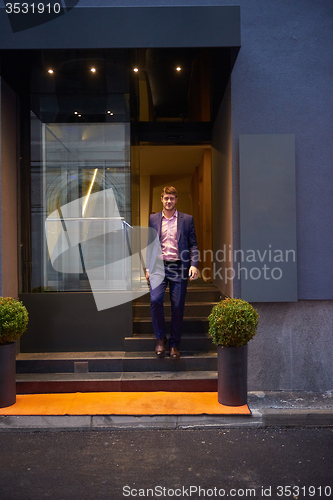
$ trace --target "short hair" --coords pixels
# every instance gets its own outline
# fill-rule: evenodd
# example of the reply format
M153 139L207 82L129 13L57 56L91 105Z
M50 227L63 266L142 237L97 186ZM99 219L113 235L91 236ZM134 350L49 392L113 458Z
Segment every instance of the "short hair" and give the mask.
M162 191L161 193L161 197L162 197L166 194L170 194L173 195L177 198L178 198L177 189L172 186L165 186Z

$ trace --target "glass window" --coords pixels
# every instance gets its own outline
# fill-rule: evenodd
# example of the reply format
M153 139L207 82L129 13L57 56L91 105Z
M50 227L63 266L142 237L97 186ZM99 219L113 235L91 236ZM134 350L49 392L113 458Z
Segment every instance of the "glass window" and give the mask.
M43 123L35 113L31 113L32 173L31 177L32 215L32 291L83 291L90 290L88 271L95 268L94 277L98 282L94 289L126 289L130 277L124 263L112 266L104 265L121 260L121 256L126 255L126 231L131 219L130 192L130 121L95 123L80 122L81 116L77 116L77 122L65 123ZM123 95L124 109L128 104L128 97Z

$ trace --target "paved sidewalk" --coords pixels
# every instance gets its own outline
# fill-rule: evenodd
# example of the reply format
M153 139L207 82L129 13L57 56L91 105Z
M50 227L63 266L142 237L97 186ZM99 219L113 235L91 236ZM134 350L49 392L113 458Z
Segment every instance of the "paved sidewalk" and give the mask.
M0 432L23 431L56 431L71 430L69 431L128 429L145 429L149 428L162 429L218 428L253 427L259 428L266 427L333 427L333 391L328 391L324 393L277 391L248 392L248 404L252 414L248 416L190 415L178 415L156 416L152 415L138 416L94 415L52 415L0 416Z

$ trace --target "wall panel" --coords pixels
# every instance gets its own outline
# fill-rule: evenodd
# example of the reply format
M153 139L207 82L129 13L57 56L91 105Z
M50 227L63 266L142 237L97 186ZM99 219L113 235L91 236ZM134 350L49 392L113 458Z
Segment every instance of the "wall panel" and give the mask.
M295 138L293 134L248 134L240 136L240 234L241 248L234 255L234 270L241 282L241 295L245 300L258 302L289 301L297 301L296 223L296 191L295 168Z

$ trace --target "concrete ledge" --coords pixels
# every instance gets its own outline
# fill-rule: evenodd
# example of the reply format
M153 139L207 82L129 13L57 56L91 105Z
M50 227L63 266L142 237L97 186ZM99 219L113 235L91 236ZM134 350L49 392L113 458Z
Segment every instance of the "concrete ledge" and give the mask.
M97 431L121 429L175 429L214 428L251 427L262 427L261 414L254 416L223 416L219 415L165 416L118 416L114 415L88 416L7 416L0 417L0 432L27 431L63 431L70 430L75 431L92 430Z
M47 431L66 430L91 430L91 416L70 416L66 415L62 416L32 416L0 416L0 432L7 431L42 431L49 430Z
M143 429L180 429L235 428L239 427L248 428L279 427L333 427L333 410L271 409L256 410L252 410L252 414L247 416L203 415L193 415L145 416L87 415L79 416L75 415L51 416L0 416L0 432L65 431L93 431Z
M207 428L216 428L255 427L262 427L262 420L260 412L254 410L251 415L225 416L215 415L179 416L177 428L182 429Z
M92 416L92 430L100 430L125 429L177 429L177 416L111 416Z
M262 409L262 421L264 427L297 427L310 426L314 427L333 426L333 411L330 409L311 410L313 409Z

